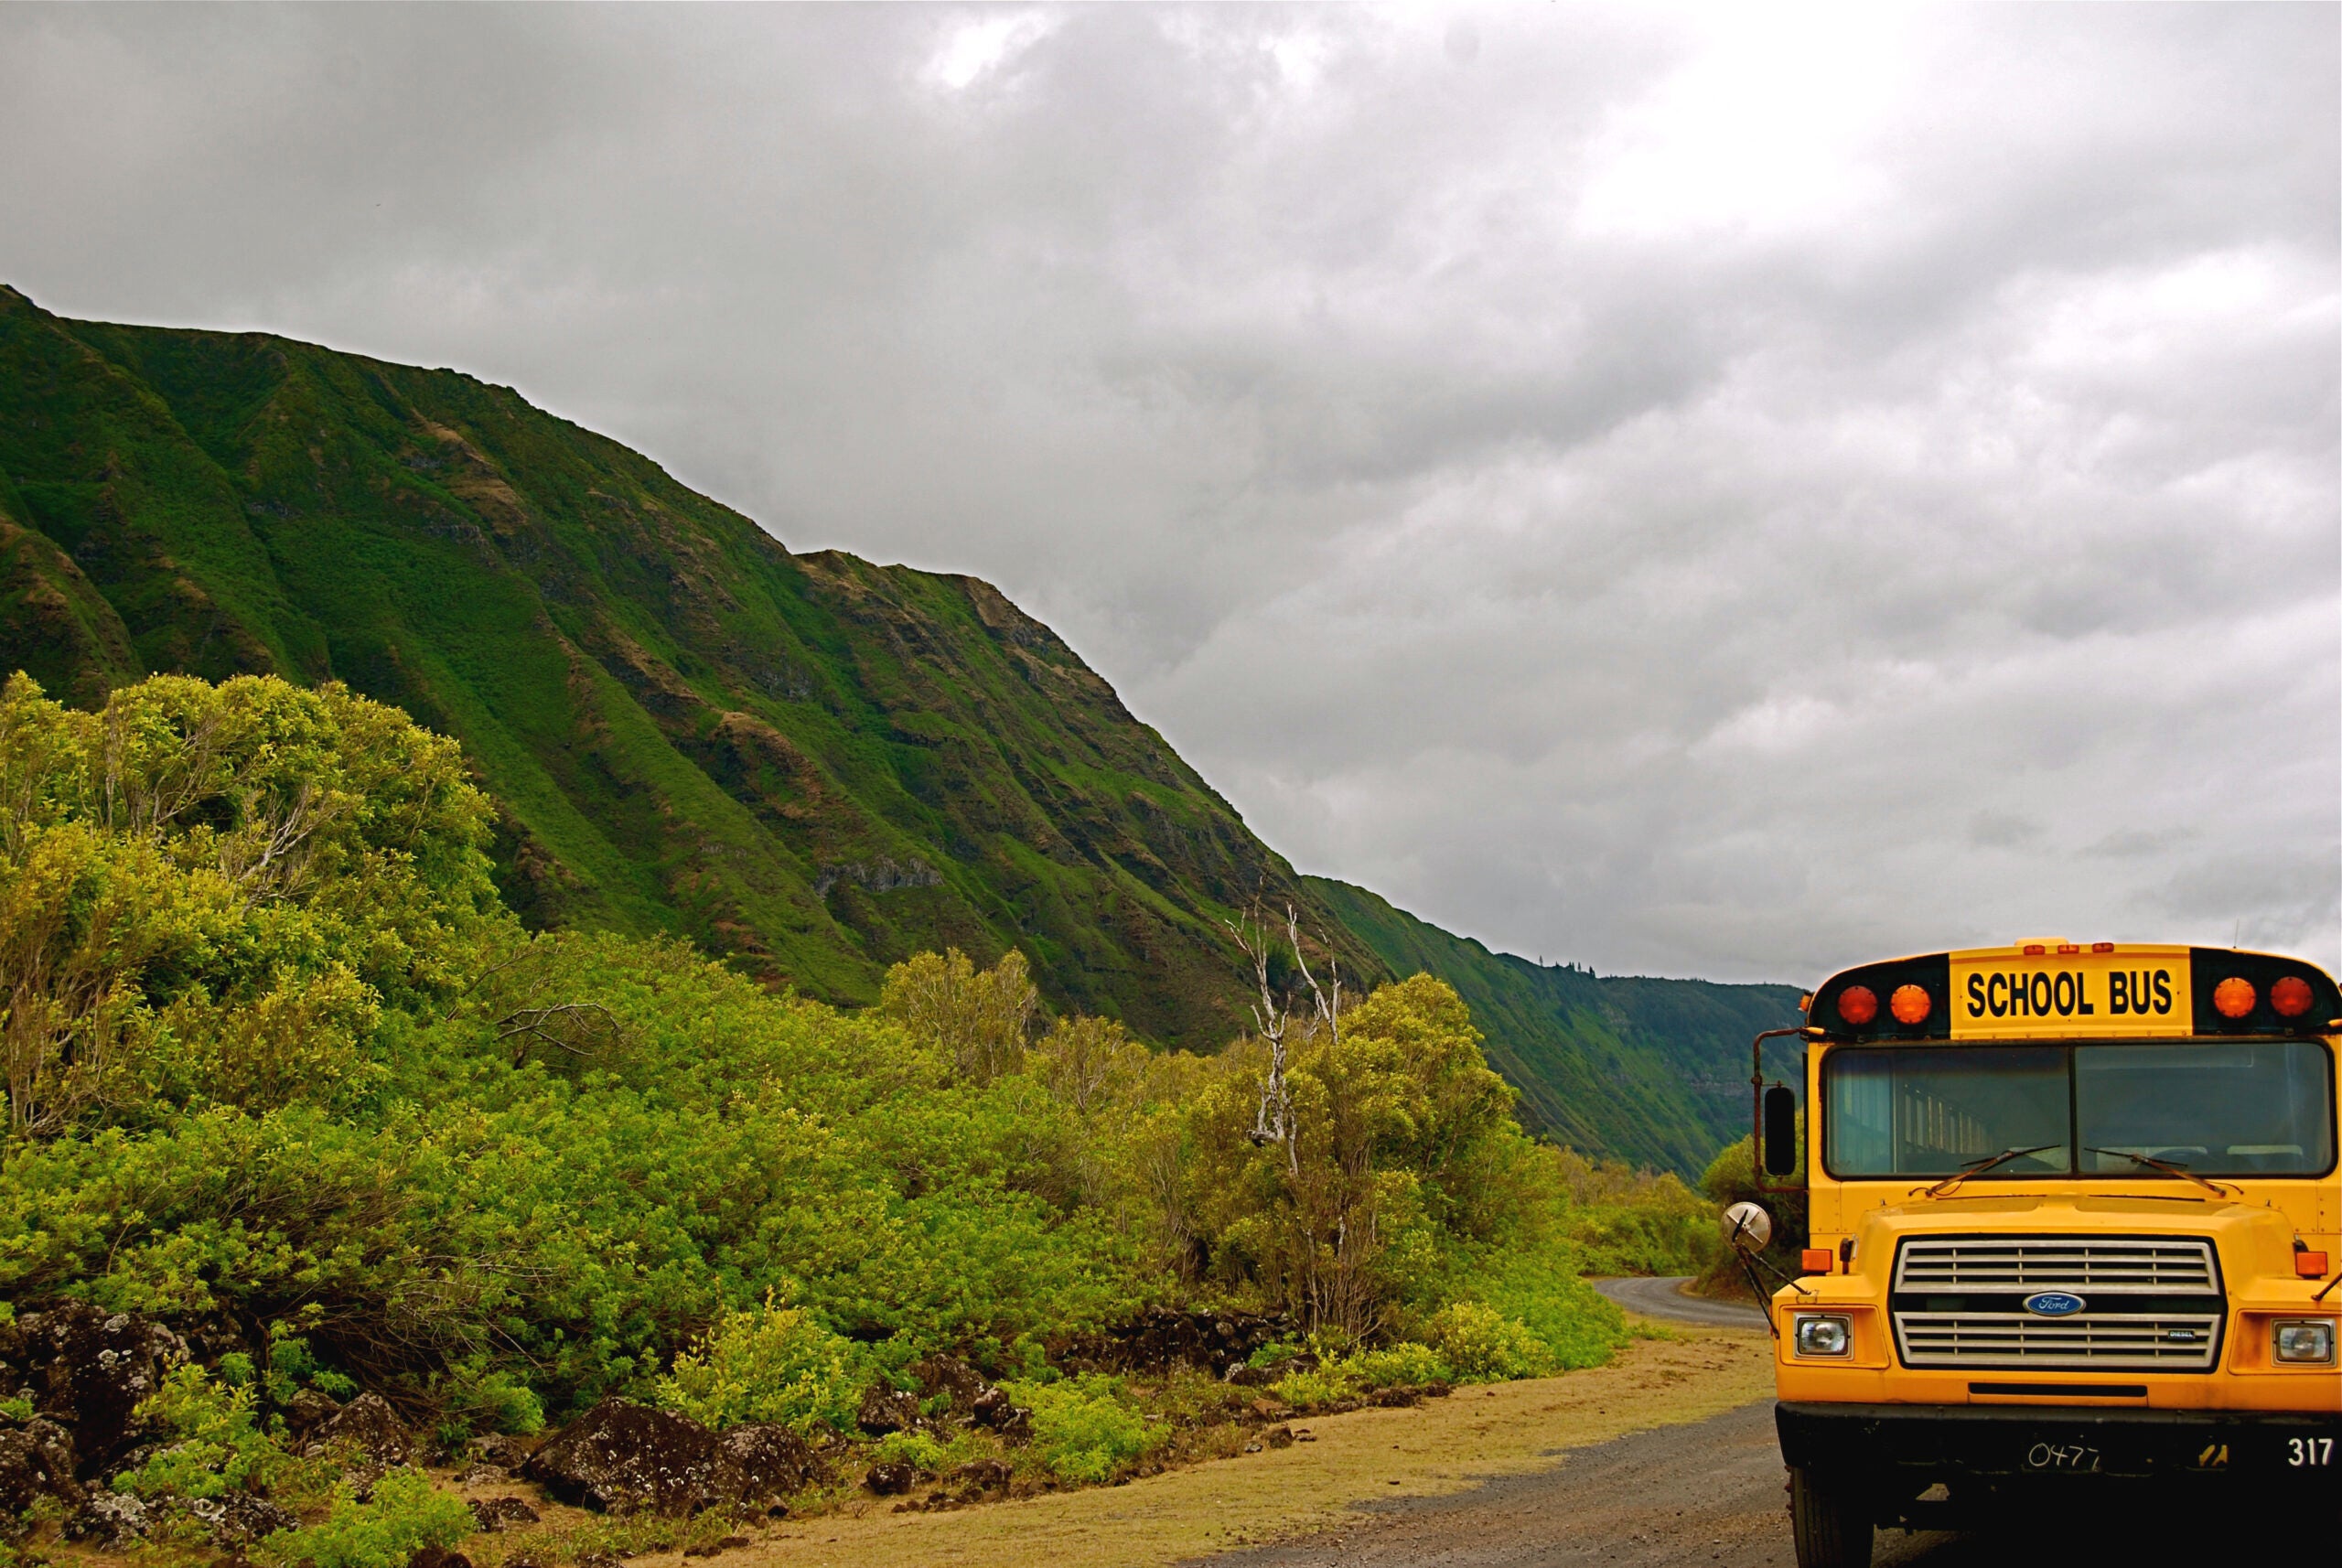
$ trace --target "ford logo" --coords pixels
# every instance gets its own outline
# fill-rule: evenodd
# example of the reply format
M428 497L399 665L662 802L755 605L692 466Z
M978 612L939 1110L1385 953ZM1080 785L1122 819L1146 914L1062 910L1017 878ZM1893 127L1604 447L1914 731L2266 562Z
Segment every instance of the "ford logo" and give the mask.
M2084 1299L2075 1294L2055 1291L2037 1293L2024 1299L2022 1305L2029 1313L2047 1317L2064 1317L2082 1311L2087 1305Z

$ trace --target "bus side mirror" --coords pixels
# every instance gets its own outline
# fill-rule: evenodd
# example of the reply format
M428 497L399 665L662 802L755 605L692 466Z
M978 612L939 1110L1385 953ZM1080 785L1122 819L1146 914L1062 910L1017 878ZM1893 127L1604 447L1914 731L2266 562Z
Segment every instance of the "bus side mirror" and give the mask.
M1766 1091L1763 1100L1763 1166L1767 1175L1781 1176L1793 1175L1798 1165L1795 1093L1785 1085L1776 1085Z

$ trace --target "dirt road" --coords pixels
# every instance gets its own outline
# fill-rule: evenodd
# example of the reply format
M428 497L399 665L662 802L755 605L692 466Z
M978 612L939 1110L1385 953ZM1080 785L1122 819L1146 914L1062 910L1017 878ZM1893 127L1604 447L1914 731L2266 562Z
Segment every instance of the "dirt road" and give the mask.
M1353 1521L1295 1542L1201 1560L1189 1568L1554 1568L1599 1563L1614 1568L1789 1568L1795 1562L1769 1399L1762 1400L1692 1424L1644 1431L1559 1455L1549 1469L1491 1478L1468 1492L1358 1505ZM2077 1520L2068 1536L1879 1532L1874 1568L2000 1568L2025 1561L2076 1563L2171 1562L2175 1542L2168 1525ZM2203 1561L2231 1559L2230 1549Z
M1691 1282L1686 1277L1623 1277L1593 1281L1596 1290L1624 1308L1649 1317L1723 1327L1763 1327L1764 1315L1752 1305L1685 1295L1682 1288Z

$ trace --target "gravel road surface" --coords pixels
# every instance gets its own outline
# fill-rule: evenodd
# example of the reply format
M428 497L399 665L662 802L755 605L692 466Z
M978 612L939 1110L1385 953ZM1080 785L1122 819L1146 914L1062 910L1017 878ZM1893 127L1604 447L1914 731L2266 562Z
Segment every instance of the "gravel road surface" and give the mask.
M1208 1568L1563 1568L1585 1564L1649 1568L1714 1564L1722 1568L1792 1568L1795 1561L1770 1402L1762 1401L1693 1424L1656 1429L1560 1455L1551 1471L1491 1479L1473 1490L1447 1497L1362 1505L1354 1523L1285 1545L1207 1558ZM2142 1524L2126 1530L2103 1521L2076 1521L2072 1533L2010 1535L1879 1531L1874 1568L2002 1568L2025 1562L2078 1564L2174 1562L2174 1535ZM2240 1561L2231 1551L2202 1561Z
M1744 1327L1764 1326L1764 1314L1750 1305L1685 1295L1682 1288L1691 1282L1685 1277L1625 1277L1593 1281L1597 1290L1625 1308L1652 1317L1717 1326Z

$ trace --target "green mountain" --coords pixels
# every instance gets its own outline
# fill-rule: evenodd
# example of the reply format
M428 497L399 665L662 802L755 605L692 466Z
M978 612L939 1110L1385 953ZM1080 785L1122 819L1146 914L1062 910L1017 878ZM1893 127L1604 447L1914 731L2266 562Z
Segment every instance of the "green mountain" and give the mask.
M1794 998L1779 989L1597 979L1492 955L1343 885L1300 877L1061 640L982 581L786 550L748 519L686 489L641 456L465 374L389 364L274 337L68 322L0 285L0 669L21 669L77 704L153 671L341 681L460 739L502 811L499 883L526 920L680 933L767 980L845 1004L869 1001L886 965L919 949L956 945L984 960L1019 946L1053 1005L1113 1015L1158 1043L1213 1047L1245 1020L1242 979L1221 922L1251 901L1295 906L1361 981L1428 967L1465 993L1532 1121L1589 1151L1690 1169L1738 1130L1732 1100L1702 1085L1733 1077L1748 1033Z

